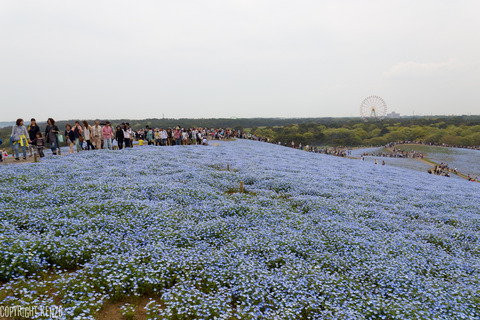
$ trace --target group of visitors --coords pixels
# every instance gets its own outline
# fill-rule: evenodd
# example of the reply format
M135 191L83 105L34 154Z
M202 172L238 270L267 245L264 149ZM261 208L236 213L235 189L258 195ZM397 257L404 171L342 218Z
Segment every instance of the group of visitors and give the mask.
M138 130L134 134L140 145L147 144L147 145L166 146L200 144L206 145L208 134L207 129L199 128L193 128L185 129L180 127L164 129L165 128L150 128L148 125L145 129Z
M448 164L442 162L438 165L435 165L434 168L427 170L428 173L442 176L449 177L451 172L455 174L456 175L458 175L458 172L457 168L451 169L449 168ZM478 182L478 177L473 177L469 174L468 173L467 179L468 181L477 182Z
M56 137L62 142L64 139L69 148L69 153L74 153L74 146L77 152L84 150L96 150L105 149L112 150L114 147L114 141L116 141L116 145L120 150L124 147L128 148L133 147L133 140L132 142L133 131L129 123L123 123L114 130L110 121L103 122L103 127L99 121L95 121L93 126L84 120L81 125L79 121L75 121L74 126L66 123L65 138L60 135Z
M375 166L376 165L380 163L378 161L375 157L374 162ZM385 161L382 160L382 164L383 166L386 165ZM361 160L363 161L366 159L363 157L361 157Z
M69 153L79 152L83 150L116 149L131 148L134 144L164 146L187 145L208 145L208 139L217 140L232 139L230 138L251 139L261 141L269 140L238 130L220 128L216 129L198 128L183 128L179 126L167 129L146 127L139 130L133 130L129 123L122 123L113 128L110 121L101 122L96 120L92 126L86 121L75 121L74 124L67 123L63 129L59 128L53 118L48 118L44 135L33 117L29 125L25 127L23 119L18 119L12 129L10 142L16 161L20 161L20 148L22 151L23 159L27 159L27 150L31 158L36 153L41 157L45 157L44 150L48 145L54 155L60 154L60 146L65 145L69 147Z
M133 133L135 141L137 141L141 145L145 144L149 145L164 146L187 145L204 145L208 144L208 140L223 140L235 138L260 140L254 135L244 133L240 130L235 130L220 128L216 129L200 128L183 128L179 126L172 128L165 129L163 128L152 128L148 126L146 128L138 130Z
M480 150L480 146L469 146L452 144L438 143L428 142L414 141L410 141L406 140L404 141L400 141L388 143L385 147L390 148L388 147L393 147L397 145L406 144L414 144L430 146L448 147L453 148L463 148L467 149Z
M293 148L306 151L308 152L319 153L330 155L332 155L342 157L346 157L351 155L351 150L347 149L339 148L327 149L329 148L321 148L308 145L304 146L300 142L297 146L293 140L290 145L292 149ZM280 141L278 144L281 145Z
M448 164L441 162L441 164L439 165L435 165L434 168L428 170L427 172L430 174L441 175L441 176L450 177L450 171L451 171L448 165ZM457 170L456 168L452 171L456 174L457 174Z
M467 179L468 181L475 182L480 182L480 181L478 177L479 176L473 177L469 174L468 173Z
M28 130L24 125L23 119L17 119L16 124L12 126L12 130L10 138L10 144L15 155L15 160L18 161L20 160L20 147L22 150L23 159L27 159L27 148L31 157L33 155L34 149L40 157L44 157L45 140L37 124L36 125L36 120L32 118L31 123L28 127ZM0 157L0 161L4 160L3 159L3 153Z
M379 152L365 152L361 155L366 156L384 157L397 158L419 158L423 159L424 155L424 154L413 150L411 151L404 151L394 147L392 152L387 152L389 151Z
M337 156L342 157L346 157L351 156L351 150L339 149L334 149L322 148L324 149L319 149L319 151L317 152L329 155Z
M365 157L364 155L360 155L360 159L361 161L365 161ZM375 157L374 159L374 163L375 165L379 164L379 162ZM382 165L385 166L386 164L386 163L383 159L382 161Z
M48 143L54 156L60 149L62 143L65 143L69 148L69 153L74 153L74 145L77 151L99 149L103 148L112 149L112 140L116 136L109 121L103 127L99 125L99 121L95 121L94 126L89 125L87 121L83 121L81 126L80 121L75 121L74 125L67 123L64 131L60 130L53 118L48 118L44 136L42 135L41 130L33 117L30 124L26 129L23 119L17 119L16 123L12 128L10 143L15 155L15 160L20 160L19 149L22 147L23 159L27 158L27 146L30 157L33 156L34 149L40 157L44 157L44 149ZM130 136L132 131L127 124L122 124L121 128L122 132L122 145L124 142L126 147L131 146L131 141Z

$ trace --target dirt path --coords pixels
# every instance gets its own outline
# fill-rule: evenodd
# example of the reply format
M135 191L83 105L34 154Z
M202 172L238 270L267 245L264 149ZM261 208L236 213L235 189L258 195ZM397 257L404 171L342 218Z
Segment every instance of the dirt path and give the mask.
M9 157L5 158L3 158L3 160L0 164L18 164L33 163L34 161L34 157L29 157L27 154L27 157L24 161L23 157L20 157L20 160L16 161L14 156L9 155Z
M27 158L25 159L24 160L22 154L20 154L20 160L15 160L15 158L12 154L8 154L10 155L6 158L3 158L3 160L4 161L0 162L0 165L15 164L22 164L33 163L35 162L35 158L34 156L30 157L27 153ZM58 154L55 156L62 156L69 153L62 152L62 154ZM38 155L37 160L37 162L41 162L42 161L40 157ZM50 154L46 154L46 157L50 157L52 155Z

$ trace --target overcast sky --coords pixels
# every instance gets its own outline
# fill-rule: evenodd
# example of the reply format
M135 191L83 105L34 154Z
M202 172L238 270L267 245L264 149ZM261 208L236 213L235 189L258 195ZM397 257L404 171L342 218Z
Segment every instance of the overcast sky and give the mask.
M0 0L0 121L34 117L44 120L48 117L59 119L125 118L190 117L299 117L358 116L361 100L370 95L379 95L386 101L389 110L404 114L480 114L480 0L452 0L310 1L252 0L168 1L84 0L80 1L50 0L36 1Z

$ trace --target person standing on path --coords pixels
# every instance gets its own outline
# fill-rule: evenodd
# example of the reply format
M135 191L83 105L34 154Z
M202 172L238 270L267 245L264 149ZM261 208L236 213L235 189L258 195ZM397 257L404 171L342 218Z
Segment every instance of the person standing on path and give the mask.
M115 138L117 141L119 150L121 150L123 148L124 136L124 132L121 127L122 126L117 126L115 134Z
M160 132L158 128L157 127L154 131L155 142L155 146L159 146L161 145Z
M111 124L109 121L107 121L105 126L103 127L102 132L104 144L105 149L113 150L112 140L114 135L114 133L112 129Z
M182 133L181 129L178 125L174 133L175 143L176 146L181 145L181 141Z
M167 140L168 136L167 131L165 131L162 127L160 130L160 136L161 144L162 146L166 146L167 144Z
M146 139L148 144L148 145L152 145L154 140L154 135L153 130L149 127L147 127Z
M167 133L168 138L167 142L168 140L168 145L171 146L173 145L173 133L171 128L168 128Z
M21 146L22 147L23 155L23 159L26 159L26 148L28 145L29 139L31 143L31 140L27 137L29 137L27 130L24 125L23 119L17 119L16 124L17 125L12 126L12 131L10 139L11 144L13 151L14 149L15 156L15 160L20 160L19 157L19 147Z
M129 148L132 147L132 142L131 142L133 138L132 135L132 130L130 127L129 123L122 124L123 126L123 128L122 129L124 134L125 148Z
M102 149L103 132L103 128L99 125L99 121L95 121L94 125L92 128L92 135L93 143L96 149L98 150Z
M31 124L29 125L27 129L30 141L34 141L36 139L38 131L39 132L40 132L40 128L39 127L36 123L36 121L33 117L31 120ZM32 142L29 146L28 150L31 158L33 155L35 143Z
M74 146L76 137L71 125L70 124L66 124L66 128L65 135L67 143L67 144L69 147L69 154L73 154L74 153L73 146ZM78 149L77 150L78 152Z
M59 130L57 126L55 125L55 121L52 117L47 120L47 126L45 131L45 135L47 143L50 143L52 154L55 155L57 154L57 149L59 149L58 140L58 136Z
M94 147L92 143L92 126L88 124L88 123L85 119L83 122L84 127L83 128L83 134L84 140L86 143L86 148L87 150L94 149Z
M188 145L189 135L188 131L183 130L181 138L182 140L182 145Z
M202 143L203 137L202 130L198 130L197 135L196 133L196 137L197 145L200 145Z
M41 132L37 132L36 137L32 142L36 147L37 153L40 157L41 158L43 158L45 156L43 150L45 146L45 141L43 137L42 136Z
M77 152L79 152L84 149L83 148L82 146L83 144L83 131L81 126L80 125L79 121L75 121L75 125L73 129L74 134L75 138L75 144Z

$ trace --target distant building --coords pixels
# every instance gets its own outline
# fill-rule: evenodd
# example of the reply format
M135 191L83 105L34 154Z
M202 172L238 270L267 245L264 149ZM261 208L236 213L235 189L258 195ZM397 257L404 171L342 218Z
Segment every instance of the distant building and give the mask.
M387 118L400 118L400 114L393 111L393 112L387 114Z

